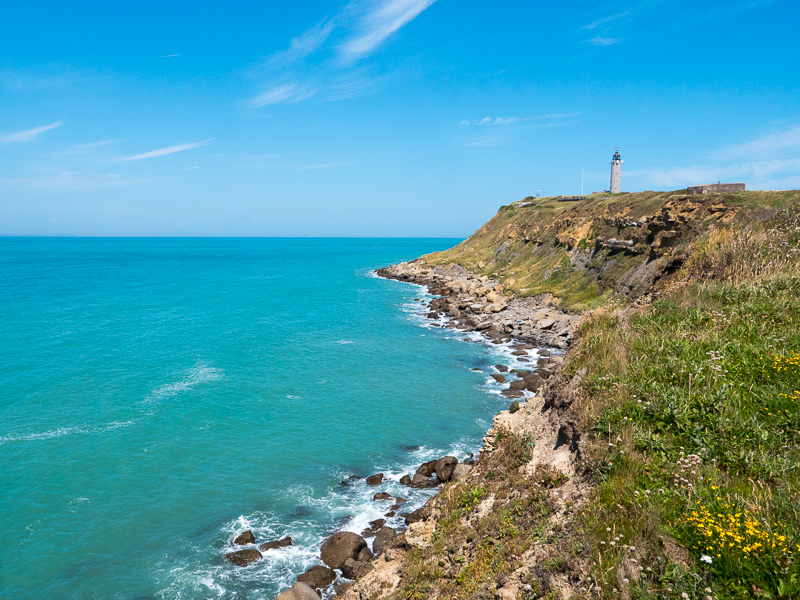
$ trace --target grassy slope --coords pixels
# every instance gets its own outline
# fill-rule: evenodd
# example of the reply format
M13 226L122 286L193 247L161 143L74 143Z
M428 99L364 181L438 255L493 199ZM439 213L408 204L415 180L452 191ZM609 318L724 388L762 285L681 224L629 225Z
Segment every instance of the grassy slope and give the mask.
M724 197L725 204L741 208L726 225L699 232L677 248L686 256L682 269L661 281L660 300L644 307L600 314L585 324L565 365L565 375L582 377L581 393L570 409L584 425L580 466L594 486L589 503L576 513L564 531L544 538L551 548L551 557L541 569L568 575L584 598L800 598L800 363L800 194L751 192ZM503 469L501 460L496 473L513 487L524 490L521 502L502 504L487 520L491 542L481 543L477 552L457 551L470 529L460 524L484 490L460 490L449 499L432 548L419 556L397 597L426 597L432 584L444 596L469 598L515 567L513 558L532 543L543 541L539 524L549 508L532 482L520 481L516 469ZM429 261L457 260L467 265L493 256L492 244L505 241L522 208L509 215L504 210L471 238L454 250L427 257ZM483 271L509 273L531 285L525 266L537 274L547 269L526 256L505 263L487 264ZM545 203L531 214L541 215L540 233L554 225L553 215L574 210ZM667 195L639 194L645 206L626 208L651 213L668 201ZM529 598L547 596L546 578L532 572ZM515 461L525 440L507 440L509 462ZM624 196L601 201L618 212ZM574 292L566 278L561 289L570 297ZM443 567L453 570L452 579L441 580Z

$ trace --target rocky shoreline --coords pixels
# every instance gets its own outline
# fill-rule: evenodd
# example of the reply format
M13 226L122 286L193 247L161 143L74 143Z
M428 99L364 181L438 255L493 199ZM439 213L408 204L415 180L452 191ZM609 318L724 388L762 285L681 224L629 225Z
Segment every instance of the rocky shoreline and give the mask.
M500 282L476 276L457 264L431 267L418 260L378 269L375 273L381 277L425 286L434 298L428 305L427 317L436 321L433 326L478 332L491 344L508 344L518 364L496 365L492 376L498 383L509 383L502 395L513 400L510 409L497 415L485 438L482 453L490 453L497 427L513 428L516 421L523 422L535 413L530 408L542 397L536 395L559 370L563 360L562 351L568 347L579 318L559 310L548 297L513 299L503 295ZM435 519L428 520L436 495L422 507L412 512L401 512L406 499L377 491L372 500L391 502L385 518L400 517L404 525L388 527L384 518L374 520L359 534L340 530L325 540L320 549L321 565L315 565L299 576L293 586L279 594L275 600L316 600L338 596L345 600L375 597L374 581L379 580L381 593L395 588L401 577L399 573L404 549L427 544L435 526ZM471 457L460 463L453 455L422 463L415 473L403 475L399 483L416 489L432 488L467 478L479 463ZM234 565L244 567L263 559L266 552L277 551L292 544L291 537L228 553L225 558ZM556 465L563 470L569 470L571 448L566 448L567 457L540 456L538 461ZM236 545L251 546L257 543L251 531L245 531L232 542ZM379 473L365 478L366 485L379 486L384 480L384 475ZM544 428L557 437L561 435L560 428L550 423ZM394 573L389 584L385 579L387 572ZM366 540L374 537L371 550ZM521 405L516 399L529 400Z

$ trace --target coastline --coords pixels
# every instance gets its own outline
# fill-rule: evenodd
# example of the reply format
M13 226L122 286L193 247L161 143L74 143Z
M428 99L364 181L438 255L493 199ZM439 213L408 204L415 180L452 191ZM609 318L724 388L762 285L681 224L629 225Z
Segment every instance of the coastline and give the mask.
M585 496L583 487L573 481L573 466L578 448L578 429L554 405L555 397L564 395L554 391L564 387L567 396L573 393L580 378L566 386L560 375L561 365L580 317L560 311L549 297L515 299L504 296L500 283L473 274L458 265L428 267L419 259L375 270L374 274L379 277L423 286L434 298L425 306L431 326L479 334L485 343L507 346L514 351L508 365L495 365L491 377L499 383L509 383L502 395L509 399L511 406L495 415L476 460L471 455L462 462L450 455L421 464L415 473L406 474L399 483L415 488L440 488L423 506L411 512L400 512L406 499L381 491L382 473L366 478L367 485L375 484L375 500L386 500L394 503L387 515L401 517L399 525L388 527L385 519L374 520L360 535L339 530L323 542L320 552L322 565L313 566L298 577L294 585L277 596L279 600L320 597L357 600L389 596L402 581L406 552L429 546L440 512L437 508L442 490L451 486L468 486L483 477L482 465L494 452L499 431L532 437L535 443L531 458L524 467L530 474L541 468L562 474L570 484L558 490L559 506L579 504ZM523 575L507 580L501 597L513 598L525 584ZM374 537L371 551L366 540ZM522 561L533 560L532 553Z

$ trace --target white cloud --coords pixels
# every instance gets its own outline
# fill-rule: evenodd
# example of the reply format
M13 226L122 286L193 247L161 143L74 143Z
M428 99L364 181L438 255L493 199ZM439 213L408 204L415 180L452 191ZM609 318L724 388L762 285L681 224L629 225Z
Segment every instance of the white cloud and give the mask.
M599 46L606 46L614 44L619 42L619 39L615 38L611 38L598 36L588 40L592 45Z
M340 46L341 52L347 57L357 58L375 50L387 37L415 18L422 12L433 4L436 0L386 0L363 17L360 24L361 33L356 38L348 41Z
M723 158L746 157L757 159L784 155L788 152L800 150L800 124L796 124L785 130L762 135L749 142L734 145L720 152L719 156Z
M315 91L314 89L296 82L286 83L275 88L269 90L250 101L250 106L255 107L261 107L282 102L293 103L309 98L314 95Z
M492 125L512 125L518 123L522 123L541 120L549 120L549 121L574 117L582 113L576 112L574 113L554 113L540 116L519 118L515 117L504 118L499 116L494 118L488 117L481 119L466 119L461 121L459 125L464 126L479 125L477 126ZM550 124L538 124L537 127L547 126Z
M122 141L122 139L116 139L112 140L107 140L94 142L75 145L68 148L69 151L80 151L89 150Z
M125 158L124 160L138 160L152 158L171 154L204 146L212 142L212 140L210 139L200 142L187 144L177 145L152 151L137 155Z
M59 121L54 123L47 125L27 130L5 135L6 136L0 136L0 142L6 142L10 143L15 142L24 142L36 140L40 134L58 127L63 123Z
M321 20L313 27L291 41L287 49L274 53L253 67L251 75L261 81L262 92L247 103L252 107L261 107L281 103L293 103L315 97L323 101L342 100L362 93L371 83L367 67L360 63L393 33L411 21L436 0L353 0L332 17Z
M592 23L582 26L581 29L585 29L589 30L594 29L600 26L611 22L625 16L629 15L631 11L627 10L626 11L613 15L602 18Z

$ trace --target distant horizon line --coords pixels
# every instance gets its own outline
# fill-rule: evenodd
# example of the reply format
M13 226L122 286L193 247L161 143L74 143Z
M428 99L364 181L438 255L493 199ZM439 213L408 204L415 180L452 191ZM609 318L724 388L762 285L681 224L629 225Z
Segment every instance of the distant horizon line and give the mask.
M269 236L247 235L120 235L98 234L0 234L0 238L78 238L96 238L111 239L126 238L149 239L467 239L463 236L337 236L333 235L329 236L320 235L316 236Z

